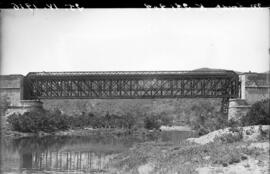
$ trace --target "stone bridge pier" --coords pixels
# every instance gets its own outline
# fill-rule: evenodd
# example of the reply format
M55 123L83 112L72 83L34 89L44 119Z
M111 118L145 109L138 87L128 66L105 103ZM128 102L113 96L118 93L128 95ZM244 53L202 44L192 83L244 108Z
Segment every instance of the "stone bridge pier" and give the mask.
M23 80L24 76L22 75L1 75L0 78L0 99L1 103L0 107L1 111L1 116L5 115L5 116L9 115L13 113L23 113L29 111L37 110L42 108L42 104L43 103L38 100L24 100L24 84L23 86L24 81Z
M251 105L249 105L245 99L238 98L236 99L231 99L229 100L228 115L228 121L233 121L238 122L241 118L245 116L250 109Z
M228 120L237 121L241 118L246 115L246 114L249 110L252 104L256 102L261 100L270 98L270 76L269 72L267 73L255 73L249 72L247 73L243 73L239 74L239 79L241 83L241 95L240 93L241 98L234 99L230 99L229 103L228 112Z

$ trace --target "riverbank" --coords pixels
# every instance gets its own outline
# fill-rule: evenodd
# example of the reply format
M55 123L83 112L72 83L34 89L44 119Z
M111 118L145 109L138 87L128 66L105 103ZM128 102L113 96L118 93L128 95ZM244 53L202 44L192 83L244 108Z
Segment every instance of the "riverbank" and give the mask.
M10 139L14 139L30 137L37 137L56 136L84 136L106 134L122 135L126 135L131 134L131 130L117 129L84 129L86 128L81 129L77 128L78 129L71 129L63 131L58 131L50 133L39 131L41 132L33 133L27 133L15 131L9 129L3 130L3 138ZM133 130L132 134L146 134L150 131L143 130L139 131L135 131Z
M179 130L180 128L182 132L183 131L190 132L191 135L195 134L194 132L190 131L190 128L186 126L186 127L182 126L181 129L178 125L178 127L174 129L173 127L168 130L159 129L157 130L151 130L140 128L142 129L131 129L103 128L96 129L90 128L83 128L71 129L63 131L58 131L50 133L42 132L43 131L36 133L26 133L22 132L14 131L9 128L6 128L2 130L2 138L5 139L15 139L31 137L40 137L38 138L49 136L61 137L62 136L90 136L97 135L95 136L106 135L117 136L121 136L148 137L146 136L158 137L163 130L163 132L172 131L181 131Z
M88 128L82 128L70 129L62 131L51 132L51 133L41 131L36 133L28 133L20 132L12 130L10 126L6 126L6 127L2 129L2 134L3 138L9 139L13 139L27 137L34 137L55 136L85 136L92 135L109 134L118 136L129 135L141 136L148 135L158 135L160 131L183 131L192 132L194 133L189 126L162 126L158 129L150 130L142 128L138 129L129 129L109 128L102 128L94 129L90 127Z
M215 174L222 173L226 174L239 173L247 174L256 173L269 173L269 136L270 126L250 126L242 128L227 129L219 130L217 135L216 131L213 132L198 138L191 138L183 141L178 144L150 142L138 144L125 153L119 155L112 160L112 167L113 165L115 170L111 173L130 173L149 174L154 173L167 174L184 173L182 174L191 173L207 174L210 173ZM117 171L120 167L122 171ZM212 138L215 133L215 138L211 139Z

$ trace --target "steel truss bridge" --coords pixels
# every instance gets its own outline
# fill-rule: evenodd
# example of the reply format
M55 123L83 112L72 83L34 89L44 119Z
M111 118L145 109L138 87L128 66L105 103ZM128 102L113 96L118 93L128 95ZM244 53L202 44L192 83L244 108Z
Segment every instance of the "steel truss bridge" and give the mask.
M238 75L232 71L116 71L106 71L102 72L30 72L24 79L24 99L90 99L129 99L164 98L222 98L222 105L226 111L229 98L238 98L240 86Z

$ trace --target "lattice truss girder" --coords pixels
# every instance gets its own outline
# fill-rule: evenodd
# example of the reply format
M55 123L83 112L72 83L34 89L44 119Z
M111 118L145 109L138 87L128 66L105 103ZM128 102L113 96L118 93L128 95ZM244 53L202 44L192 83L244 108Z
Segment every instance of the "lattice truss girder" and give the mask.
M50 78L34 78L28 80L28 86L30 89L30 98L163 98L170 97L168 98L185 97L190 98L194 97L211 98L234 98L238 96L238 79L225 77L201 78L178 78L174 79L168 78L103 78L94 79L88 78L56 78L52 77Z

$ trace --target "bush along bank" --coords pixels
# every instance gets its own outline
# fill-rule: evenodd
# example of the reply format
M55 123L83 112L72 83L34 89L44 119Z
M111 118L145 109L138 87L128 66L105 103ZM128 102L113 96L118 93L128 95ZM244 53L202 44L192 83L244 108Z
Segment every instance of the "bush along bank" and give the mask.
M259 101L255 103L252 105L250 110L245 117L241 118L241 120L240 121L242 126L255 125L270 125L270 108L269 110L270 104L270 99L266 99Z
M128 130L139 129L159 129L161 125L166 125L171 124L171 120L162 115L149 115L145 116L143 120L138 119L134 116L130 115L116 115L107 113L106 115L102 116L98 116L91 113L81 113L80 115L70 116L62 113L58 110L51 111L43 110L38 111L26 112L23 114L13 114L8 116L7 121L13 131L23 132L28 133L35 133L42 132L51 133L59 131L64 131L70 129L87 128L100 129L98 128L113 129L124 129Z
M270 99L265 99L252 104L249 112L237 122L232 121L228 122L228 115L221 112L215 111L213 106L208 104L198 102L197 104L193 106L191 112L197 113L201 113L197 115L193 114L189 119L188 117L187 123L192 129L197 131L199 136L207 134L216 130L223 129L229 127L233 127L257 125L270 125L270 114L269 109L270 103Z

